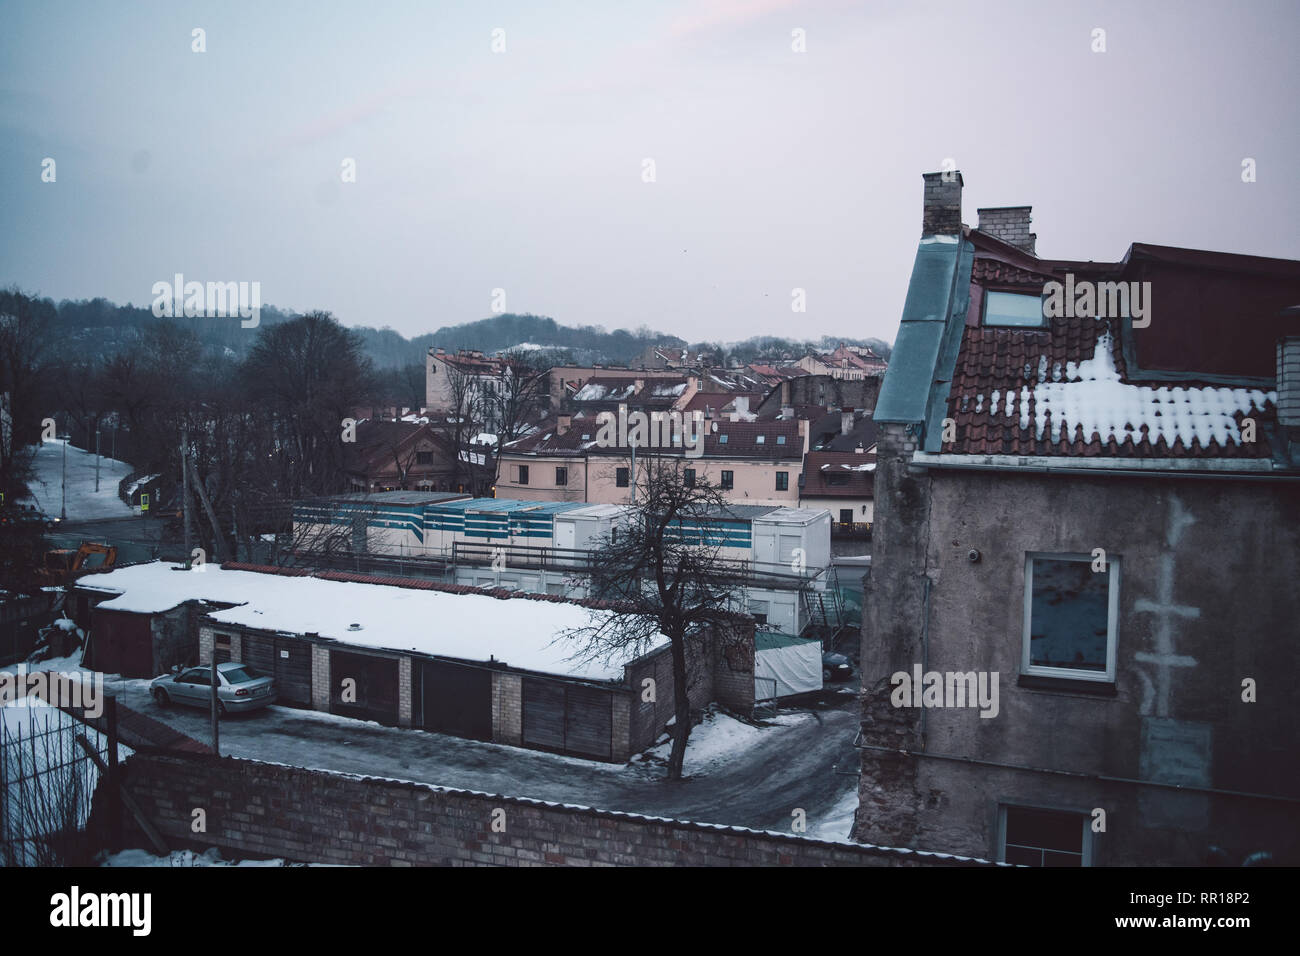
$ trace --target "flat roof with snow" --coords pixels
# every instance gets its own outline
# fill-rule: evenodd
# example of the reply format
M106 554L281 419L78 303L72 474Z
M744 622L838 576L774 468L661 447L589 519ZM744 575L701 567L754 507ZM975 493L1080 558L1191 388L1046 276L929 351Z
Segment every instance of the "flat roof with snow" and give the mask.
M117 570L78 582L78 586L122 595L100 604L100 608L147 613L162 612L190 600L239 605L207 615L212 621L264 630L315 635L349 645L484 662L495 660L514 668L590 680L621 680L624 666L639 656L630 652L595 661L582 661L577 642L563 636L566 630L588 626L613 612L570 603L449 592L233 570L207 565L203 571L172 570L180 566L155 562ZM667 639L660 634L646 651L667 645Z

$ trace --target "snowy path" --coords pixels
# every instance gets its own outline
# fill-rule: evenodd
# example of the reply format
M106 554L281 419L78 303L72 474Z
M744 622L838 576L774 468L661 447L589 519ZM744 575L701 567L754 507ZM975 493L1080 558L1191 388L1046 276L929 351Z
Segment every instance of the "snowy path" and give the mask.
M316 712L277 706L221 722L221 753L303 767L350 772L691 820L790 832L793 810L804 809L810 829L829 839L841 839L847 795L855 789L858 760L851 743L860 721L856 695L847 691L823 707L780 714L775 725L760 729L725 719L712 729L695 728L686 763L689 778L678 783L664 780L662 766L608 764L414 730L405 730ZM206 743L209 739L208 716L195 708L159 708L148 696L147 681L113 681L105 688L129 706Z
M129 517L137 513L118 497L118 484L132 469L129 464L104 457L100 457L100 491L95 491L95 454L67 445L67 519L71 521L93 519ZM37 506L49 516L59 516L63 505L63 441L55 439L39 445L33 462L34 478L31 484L31 492Z

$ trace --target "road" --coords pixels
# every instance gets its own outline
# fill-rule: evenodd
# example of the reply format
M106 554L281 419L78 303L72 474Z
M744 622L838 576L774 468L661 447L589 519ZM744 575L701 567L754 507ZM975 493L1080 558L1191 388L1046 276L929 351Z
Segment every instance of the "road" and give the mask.
M860 722L856 686L844 685L814 706L784 709L778 719L789 722L764 728L751 743L679 782L666 781L662 765L650 763L608 764L414 730L395 728L282 706L226 718L221 725L222 754L313 768L419 781L439 785L704 822L790 832L793 810L804 809L809 825L826 816L856 787L858 758L852 744ZM210 741L208 715L197 709L158 706L147 695L147 682L131 681L126 686L110 684L128 705L205 743Z

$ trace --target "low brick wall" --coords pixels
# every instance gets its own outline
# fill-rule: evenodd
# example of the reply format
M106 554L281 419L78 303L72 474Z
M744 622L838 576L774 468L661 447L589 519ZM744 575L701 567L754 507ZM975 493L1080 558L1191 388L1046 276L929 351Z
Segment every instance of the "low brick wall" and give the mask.
M171 847L218 847L229 855L284 857L292 860L356 865L803 866L878 866L989 865L985 862L900 849L829 843L801 837L551 804L538 801L203 755L138 752L122 764L124 783ZM105 786L98 788L89 827L102 846L108 805ZM129 846L149 846L129 815L124 823ZM195 809L204 811L206 832L192 833Z

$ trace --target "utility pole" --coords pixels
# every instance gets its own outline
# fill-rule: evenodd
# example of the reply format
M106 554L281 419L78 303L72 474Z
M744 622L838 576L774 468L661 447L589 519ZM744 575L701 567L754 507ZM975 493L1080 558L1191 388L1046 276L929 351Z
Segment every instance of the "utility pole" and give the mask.
M96 479L95 490L97 494L100 489L100 446L101 432L97 428L96 435Z
M213 753L219 757L219 708L218 693L219 681L215 645L212 650L211 665L211 693L210 697L211 703L211 722L212 744Z
M188 456L188 428L187 424L182 427L182 441L180 453L182 467L183 487L182 505L183 511L184 541L184 549L187 563L191 560L192 550L190 515L190 502Z
M66 511L66 452L68 441L68 437L66 434L63 439L62 478L62 495L61 520L66 520L67 516Z

